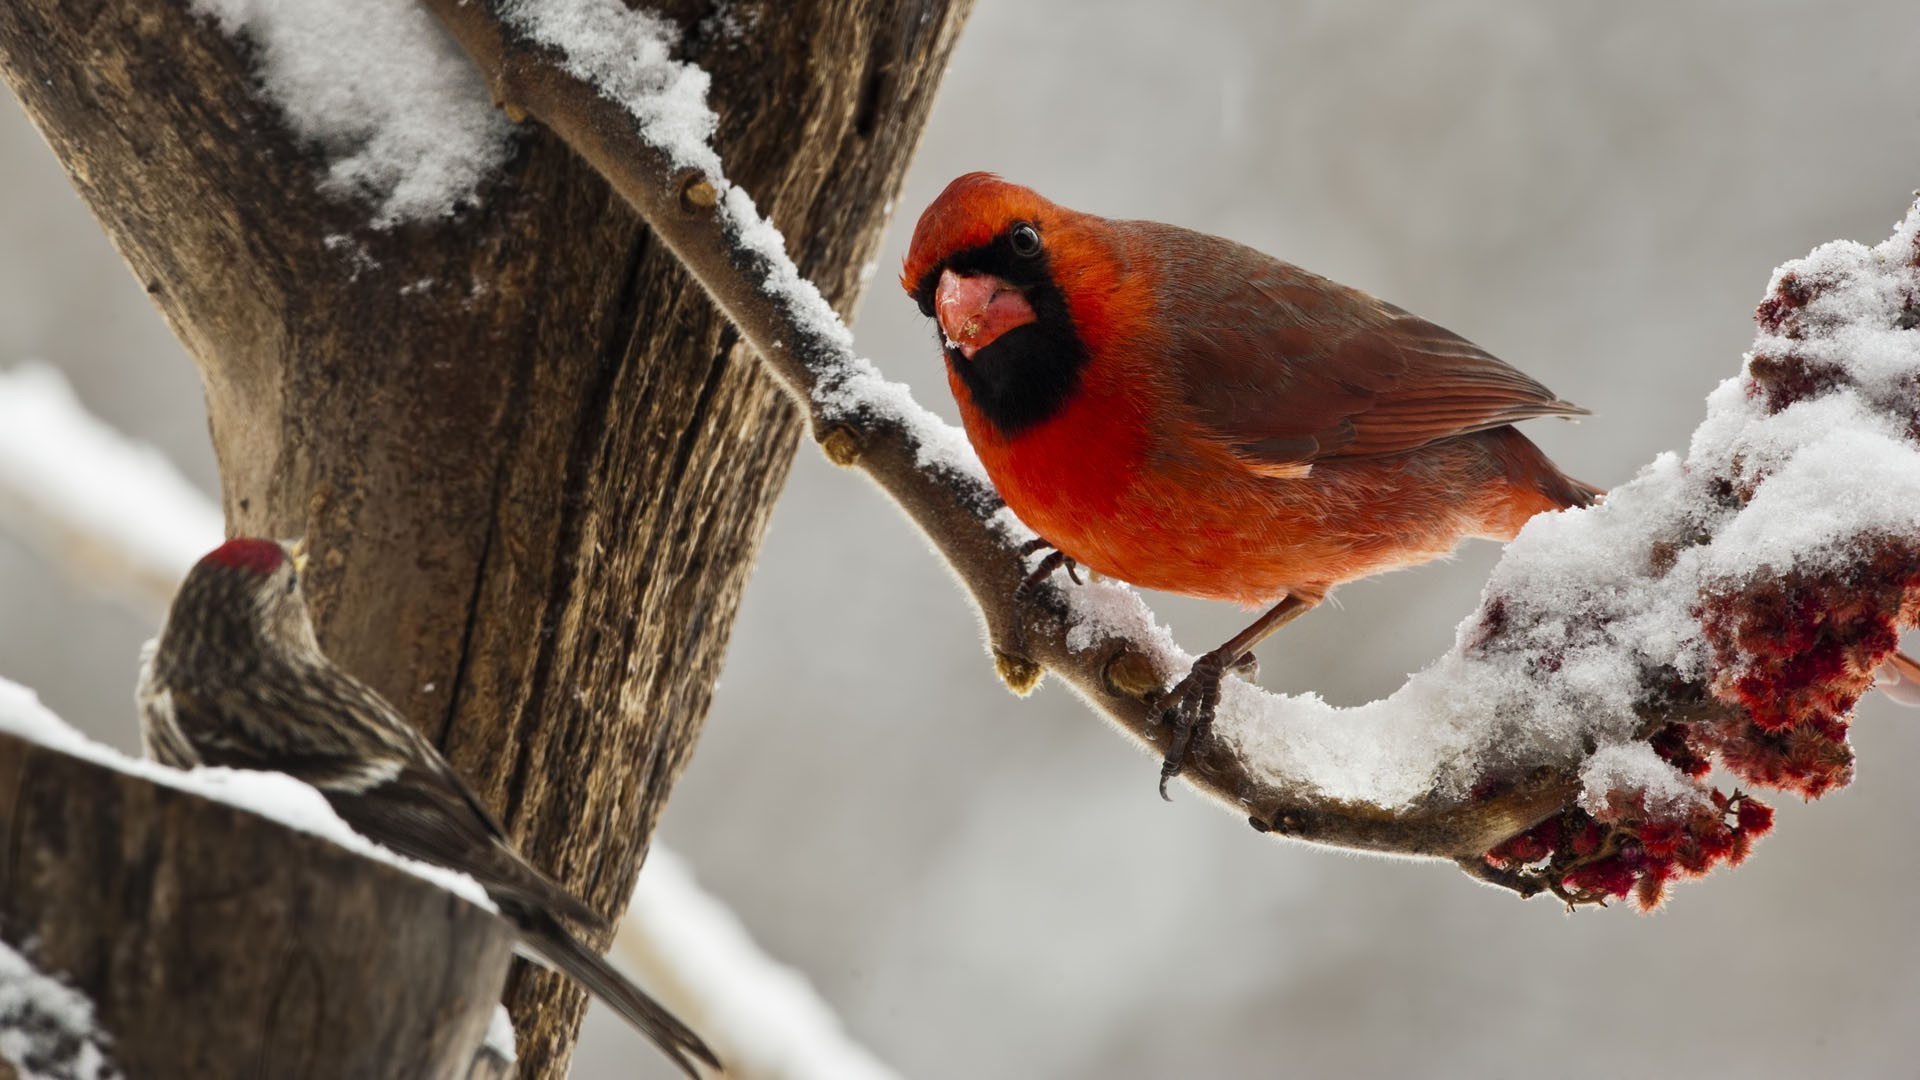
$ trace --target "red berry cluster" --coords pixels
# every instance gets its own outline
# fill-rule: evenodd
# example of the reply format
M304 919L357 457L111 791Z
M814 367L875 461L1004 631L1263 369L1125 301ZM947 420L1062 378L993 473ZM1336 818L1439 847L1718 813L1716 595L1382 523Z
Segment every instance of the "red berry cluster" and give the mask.
M1829 566L1737 582L1704 596L1697 613L1710 651L1711 673L1704 687L1675 684L1659 691L1668 698L1718 702L1713 719L1668 722L1650 734L1649 743L1660 757L1697 783L1717 764L1744 784L1817 797L1850 781L1854 757L1847 740L1851 710L1873 681L1874 668L1898 645L1898 632L1920 617L1920 537L1884 536L1861 541ZM1554 892L1571 905L1631 896L1642 910L1659 905L1670 882L1743 861L1755 840L1772 828L1773 811L1749 795L1702 787L1699 799L1649 812L1645 791L1609 792L1605 806L1593 812L1573 805L1486 853L1486 862L1496 870ZM1809 307L1832 282L1787 272L1755 315L1775 343L1749 361L1747 395L1771 412L1847 387L1863 391L1840 364L1803 355L1798 343L1825 334L1836 316ZM1920 379L1868 393L1875 405L1905 419L1910 436L1920 440ZM1730 510L1749 500L1762 477L1735 475L1703 478L1714 499ZM1895 328L1920 328L1920 296L1909 296ZM1490 610L1491 633L1508 619L1507 611ZM1686 543L1711 541L1704 532Z
M1818 284L1804 279L1797 272L1789 272L1782 275L1756 310L1755 321L1766 333L1796 338L1804 336L1798 316L1817 294Z
M1598 815L1572 805L1532 829L1499 845L1486 855L1487 863L1504 871L1517 872L1543 884L1571 906L1629 897L1644 912L1659 906L1671 881L1704 875L1719 864L1738 865L1746 858L1754 841L1772 828L1773 810L1743 792L1729 796L1717 790L1698 803L1656 813L1648 812L1643 792L1610 792L1606 808Z
M1913 537L1884 537L1859 544L1845 564L1743 583L1705 599L1699 615L1713 654L1712 695L1724 703L1741 706L1740 714L1719 722L1701 739L1741 781L1815 798L1851 780L1853 755L1847 741L1849 715L1860 696L1872 685L1874 667L1897 646L1899 629L1920 613L1920 545ZM1762 330L1781 339L1775 347L1756 353L1748 364L1747 395L1775 413L1797 403L1855 384L1840 365L1803 355L1799 343L1832 330L1811 305L1833 282L1791 272L1782 275L1755 315ZM1879 407L1907 416L1909 429L1920 438L1920 391L1920 387L1900 387L1899 400L1877 400ZM1911 329L1920 310L1920 298L1909 296L1895 327ZM1751 479L1734 489L1742 500L1750 494Z
M1717 700L1742 707L1700 738L1728 770L1748 784L1790 791L1812 799L1850 781L1853 757L1847 739L1850 714L1859 697L1871 686L1875 666L1897 647L1899 627L1912 624L1915 603L1920 601L1920 546L1910 540L1883 539L1865 546L1848 566L1817 572L1796 572L1705 599L1700 617L1717 671L1709 687Z

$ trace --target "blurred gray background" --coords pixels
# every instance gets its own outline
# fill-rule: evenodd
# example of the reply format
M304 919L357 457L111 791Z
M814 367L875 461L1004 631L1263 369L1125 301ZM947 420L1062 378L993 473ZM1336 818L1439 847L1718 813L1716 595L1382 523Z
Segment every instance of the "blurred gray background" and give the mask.
M1916 787L1902 779L1920 756L1920 718L1872 699L1858 716L1859 780L1816 806L1788 805L1748 866L1679 888L1661 914L1561 910L1474 885L1449 867L1384 861L1274 843L1177 788L1172 806L1154 796L1155 767L1056 685L1018 702L994 681L968 604L899 513L874 489L803 448L741 615L707 732L661 831L773 951L807 971L861 1040L910 1077L1606 1076L1914 1076L1920 1065L1920 934L1914 930ZM1566 4L1344 2L981 2L954 62L856 329L863 350L952 417L930 329L891 283L917 211L956 173L991 168L1073 207L1220 232L1399 303L1469 336L1597 414L1578 426L1536 422L1528 429L1573 475L1611 486L1662 449L1683 449L1708 389L1736 371L1771 267L1833 237L1881 241L1920 183L1920 5L1901 0L1826 5L1742 2ZM199 389L191 368L11 100L0 114L0 365L39 356L65 369L92 410L162 448L213 490ZM1450 563L1356 585L1263 648L1263 683L1354 703L1382 695L1447 647L1497 552L1481 543ZM65 716L130 747L133 652L151 629L71 587L0 535L0 673L33 686ZM668 1075L632 1035L596 1016L574 1076ZM1160 605L1190 649L1208 648L1239 627L1238 610L1171 599Z

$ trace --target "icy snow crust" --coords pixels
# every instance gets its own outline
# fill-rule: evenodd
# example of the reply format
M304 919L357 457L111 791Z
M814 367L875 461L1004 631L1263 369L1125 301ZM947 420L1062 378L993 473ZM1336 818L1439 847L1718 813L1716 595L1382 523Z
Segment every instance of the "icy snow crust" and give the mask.
M1702 588L1839 561L1865 538L1920 528L1920 451L1872 400L1912 395L1920 358L1915 331L1891 329L1915 284L1910 262L1920 218L1912 215L1878 248L1837 242L1782 270L1823 284L1808 313L1825 324L1818 348L1862 386L1860 392L1826 396L1771 414L1748 395L1745 378L1729 380L1714 392L1685 462L1665 454L1595 508L1538 517L1512 544L1487 585L1483 610L1460 625L1454 649L1385 700L1338 710L1314 695L1273 695L1228 679L1214 730L1257 774L1283 790L1395 809L1429 798L1460 800L1476 782L1545 765L1571 769L1594 753L1585 773L1596 788L1628 778L1658 795L1671 779L1630 746L1639 721L1634 711L1648 676L1703 677L1708 659L1692 609ZM1013 543L1032 535L1000 508L967 441L853 352L851 334L786 254L782 237L725 174L708 140L717 123L705 103L706 74L670 58L673 28L612 0L520 0L503 11L510 28L560 53L563 66L630 110L638 135L684 168L700 169L721 194L719 212L731 237L748 252L766 294L786 309L806 340L771 344L796 351L815 375L814 401L823 419L858 417L895 422L915 444L919 465L956 481L987 523ZM1146 645L1167 673L1192 663L1132 589L1108 582L1066 589L1072 613L1071 647L1087 650L1116 635ZM1739 478L1758 487L1750 504L1732 509L1710 491L1707 477Z
M123 1075L109 1065L101 1049L110 1039L95 1026L92 1003L85 995L36 969L33 964L7 944L0 942L0 1060L15 1065L26 1080L109 1080Z
M0 677L0 730L102 766L256 813L294 829L317 836L356 853L399 868L492 913L499 910L471 876L403 857L360 835L342 820L317 790L283 773L223 768L175 769L152 761L132 758L85 736L42 705L32 690Z

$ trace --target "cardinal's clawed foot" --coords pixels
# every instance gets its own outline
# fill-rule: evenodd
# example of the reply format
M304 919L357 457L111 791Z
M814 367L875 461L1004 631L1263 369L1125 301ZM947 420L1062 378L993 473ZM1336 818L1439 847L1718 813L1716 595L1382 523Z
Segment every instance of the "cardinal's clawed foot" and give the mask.
M1200 657L1193 665L1188 674L1161 699L1161 721L1171 728L1171 736L1161 771L1159 789L1162 799L1170 799L1167 788L1169 780L1180 773L1190 749L1208 736L1218 705L1221 681L1226 673L1246 674L1256 667L1251 653L1242 653L1236 648L1222 647Z
M1036 538L1023 544L1019 551L1022 560L1041 549L1052 549L1018 585L1012 595L1012 627L1014 652L1027 657L1026 611L1037 600L1040 586L1057 570L1064 567L1072 581L1077 585L1082 583L1075 560L1043 538Z

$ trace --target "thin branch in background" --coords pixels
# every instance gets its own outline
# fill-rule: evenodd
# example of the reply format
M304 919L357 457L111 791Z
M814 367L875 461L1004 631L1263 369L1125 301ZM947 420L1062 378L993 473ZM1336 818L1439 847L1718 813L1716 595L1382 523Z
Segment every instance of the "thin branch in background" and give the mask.
M852 1038L803 974L763 953L739 918L699 885L683 858L656 845L652 850L614 944L615 955L643 979L669 1007L710 1038L732 1077L742 1080L892 1080L898 1075Z
M221 541L224 526L220 508L182 475L157 449L130 440L86 411L60 372L46 364L26 363L0 373L0 527L15 535L78 585L157 625L179 581L196 559Z
M1769 304L1800 319L1763 318L1762 344L1789 337L1813 371L1796 391L1776 395L1761 370L1730 380L1714 395L1688 464L1668 454L1596 509L1538 518L1506 552L1479 611L1462 623L1454 649L1388 699L1347 710L1229 682L1212 739L1190 761L1188 781L1268 833L1383 852L1475 860L1522 833L1531 841L1493 855L1506 872L1474 876L1530 894L1544 883L1580 902L1627 894L1656 902L1667 879L1739 859L1771 821L1763 806L1698 782L1716 762L1744 780L1809 793L1808 770L1843 781L1846 718L1913 612L1920 576L1904 573L1920 529L1920 432L1910 431L1920 347L1899 297L1914 295L1917 212L1880 248L1831 244L1776 282ZM851 336L786 255L780 236L725 173L711 145L704 73L671 59L673 29L614 0L482 3L430 0L428 5L475 60L508 114L535 117L587 158L647 220L806 409L827 456L873 477L927 534L984 610L1000 673L1021 692L1051 669L1142 744L1165 751L1156 697L1192 663L1133 591L1112 583L1047 591L1053 609L1026 628L1026 652L1013 652L1014 589L1028 570L1017 549L1030 535L1000 506L963 439L853 353ZM1768 634L1796 630L1762 614L1784 594L1824 606L1792 608L1801 626L1831 626L1829 612L1865 613L1857 632L1819 643L1831 659L1808 686L1754 674ZM1796 761L1806 734L1817 744L1818 762ZM1786 694L1787 712L1769 711L1764 694ZM1835 457L1868 467L1833 471Z
M323 194L366 200L372 210L370 223L377 229L413 222L432 223L478 200L478 188L513 155L514 128L494 109L487 108L477 75L427 13L413 4L374 0L323 0L294 4L259 3L255 0L195 0L194 8L214 18L225 35L244 38L253 48L253 65L265 97L278 106L289 129L301 139L328 149L327 170L318 187Z

